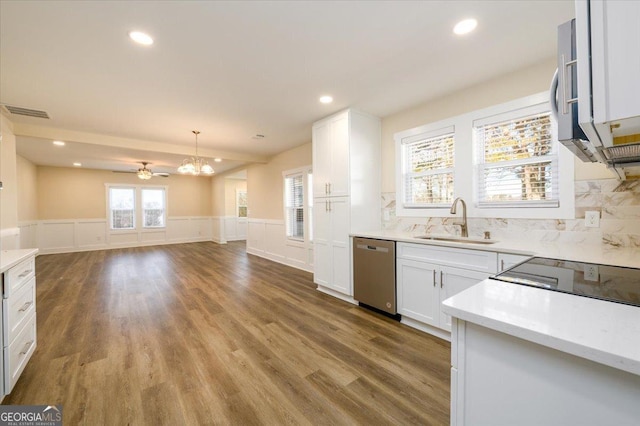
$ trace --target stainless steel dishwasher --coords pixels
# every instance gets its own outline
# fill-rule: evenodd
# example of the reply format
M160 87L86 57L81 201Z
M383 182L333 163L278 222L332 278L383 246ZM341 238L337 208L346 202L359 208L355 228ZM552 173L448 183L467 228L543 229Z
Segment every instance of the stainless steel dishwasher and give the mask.
M397 313L396 298L395 242L391 241L354 237L353 244L354 298L360 303L394 315Z

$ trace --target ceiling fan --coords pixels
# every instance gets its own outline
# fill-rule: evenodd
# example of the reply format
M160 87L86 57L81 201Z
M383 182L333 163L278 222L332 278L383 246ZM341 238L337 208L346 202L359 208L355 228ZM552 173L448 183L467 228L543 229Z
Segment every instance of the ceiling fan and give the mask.
M153 177L169 177L169 173L160 172L156 173L152 172L151 170L147 168L147 165L152 164L148 162L139 162L144 166L136 171L118 171L114 170L113 173L136 173L138 177L143 180L147 180Z

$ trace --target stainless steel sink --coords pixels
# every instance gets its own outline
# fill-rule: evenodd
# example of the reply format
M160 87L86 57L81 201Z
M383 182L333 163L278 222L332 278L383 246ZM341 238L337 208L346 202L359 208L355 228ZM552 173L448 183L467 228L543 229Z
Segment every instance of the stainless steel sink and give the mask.
M427 240L449 242L463 243L478 244L493 244L499 241L488 239L477 239L465 237L445 236L441 236L423 235L421 236L416 236L415 238Z

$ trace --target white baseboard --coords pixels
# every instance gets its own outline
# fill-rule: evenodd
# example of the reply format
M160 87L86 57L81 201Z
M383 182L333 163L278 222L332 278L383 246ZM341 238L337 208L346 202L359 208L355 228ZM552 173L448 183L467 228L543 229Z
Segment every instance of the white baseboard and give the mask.
M247 253L261 257L289 266L309 272L313 272L313 250L311 244L287 239L286 234L284 221L280 220L258 219L251 218L247 220Z
M408 326L430 334L434 336L450 342L451 340L451 333L447 331L413 319L408 317L402 316L400 322Z
M317 290L321 292L334 297L355 305L358 305L358 301L357 301L352 297L328 288L320 285L318 285Z

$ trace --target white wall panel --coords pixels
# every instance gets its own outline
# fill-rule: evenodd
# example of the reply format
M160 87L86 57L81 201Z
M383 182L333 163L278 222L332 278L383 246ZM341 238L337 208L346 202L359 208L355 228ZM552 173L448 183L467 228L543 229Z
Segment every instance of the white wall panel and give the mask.
M25 222L19 223L20 235L20 249L29 248L37 248L37 234L38 224L37 220L32 222Z
M285 233L285 226L283 221L252 219L247 220L247 253L252 254L290 266L307 271L312 272L313 249L304 243L292 242L287 239Z
M58 250L72 250L75 246L75 222L57 222L45 221L40 223L38 241L40 250L45 251L49 249Z
M107 222L104 219L99 221L79 221L75 222L75 241L78 248L99 247L103 247L106 243Z

